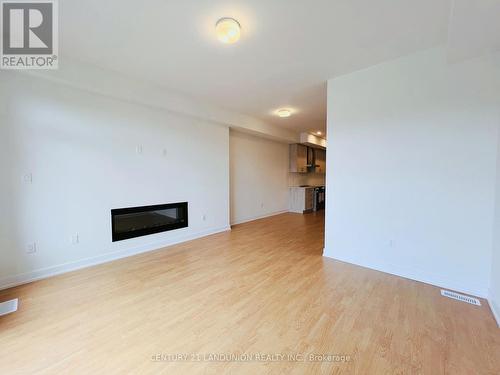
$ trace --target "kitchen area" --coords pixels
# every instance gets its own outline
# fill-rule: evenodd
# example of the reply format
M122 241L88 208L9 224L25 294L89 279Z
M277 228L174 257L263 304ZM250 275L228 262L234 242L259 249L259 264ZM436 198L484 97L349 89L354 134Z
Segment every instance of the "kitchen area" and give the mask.
M302 214L324 210L325 206L325 183L326 161L326 139L307 133L301 135L301 143L293 144L289 144L289 211Z

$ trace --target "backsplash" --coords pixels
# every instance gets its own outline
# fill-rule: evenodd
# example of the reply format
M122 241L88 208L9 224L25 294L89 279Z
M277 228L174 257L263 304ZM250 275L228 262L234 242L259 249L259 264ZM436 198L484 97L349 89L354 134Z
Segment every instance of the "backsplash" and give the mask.
M325 174L315 173L289 173L289 186L312 185L325 185Z

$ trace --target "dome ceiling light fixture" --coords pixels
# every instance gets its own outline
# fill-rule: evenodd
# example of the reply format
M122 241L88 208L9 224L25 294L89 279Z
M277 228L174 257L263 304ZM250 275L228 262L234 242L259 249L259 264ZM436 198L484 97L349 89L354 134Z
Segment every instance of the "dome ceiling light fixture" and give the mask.
M290 117L291 115L291 110L284 108L276 111L276 113L279 117L283 118Z
M240 23L236 20L232 18L228 17L224 17L219 19L216 23L215 28L218 40L225 44L231 44L236 43L240 39L241 33L241 27Z

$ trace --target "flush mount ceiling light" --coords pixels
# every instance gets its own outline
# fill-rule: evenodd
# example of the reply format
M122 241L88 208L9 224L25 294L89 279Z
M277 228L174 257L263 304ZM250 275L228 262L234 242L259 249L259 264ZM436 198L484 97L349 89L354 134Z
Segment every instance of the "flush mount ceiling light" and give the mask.
M284 118L292 116L291 115L291 110L287 109L280 109L278 110L277 110L276 114L280 117Z
M239 22L232 18L225 17L218 20L215 27L217 36L220 42L227 44L231 44L236 42L240 39L241 29Z
M316 131L316 135L321 136L322 134L322 132L320 131Z

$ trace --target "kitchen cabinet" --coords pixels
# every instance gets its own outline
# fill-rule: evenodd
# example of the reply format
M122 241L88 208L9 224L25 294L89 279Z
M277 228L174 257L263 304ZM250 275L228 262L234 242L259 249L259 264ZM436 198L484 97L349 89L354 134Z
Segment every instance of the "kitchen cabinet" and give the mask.
M289 172L300 173L306 173L311 172L322 173L326 173L326 150L310 147L300 144L291 144L289 147Z
M306 146L299 144L291 144L289 147L289 171L297 173L308 173L307 164L307 153L308 151Z
M290 187L289 206L289 212L302 213L309 212L313 210L314 198L314 187Z
M315 149L315 172L320 173L325 173L326 171L326 150L320 149Z

